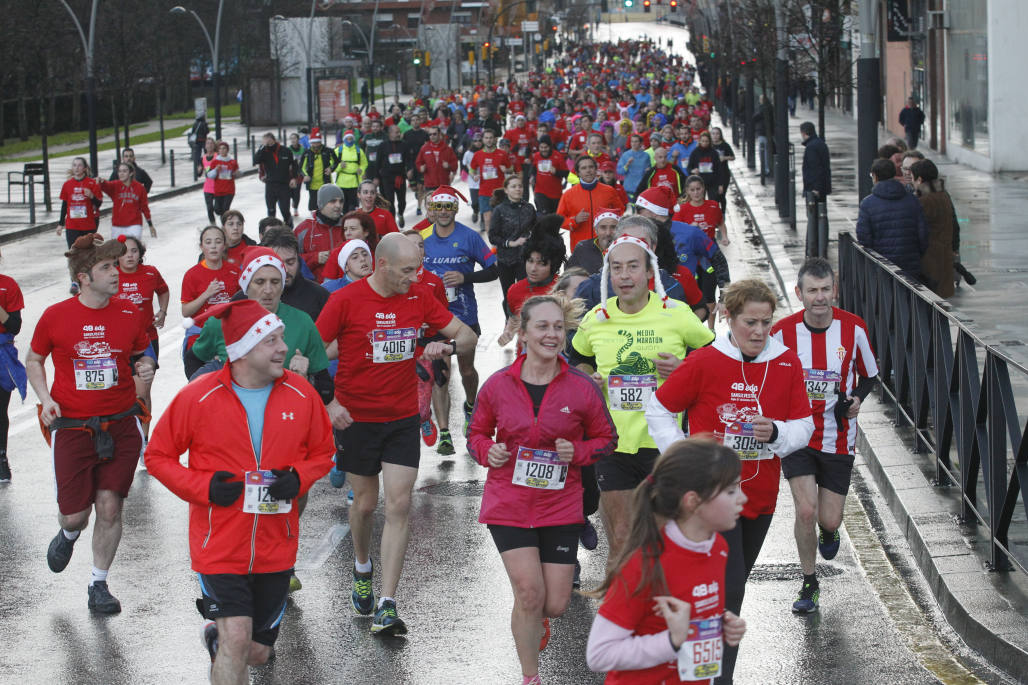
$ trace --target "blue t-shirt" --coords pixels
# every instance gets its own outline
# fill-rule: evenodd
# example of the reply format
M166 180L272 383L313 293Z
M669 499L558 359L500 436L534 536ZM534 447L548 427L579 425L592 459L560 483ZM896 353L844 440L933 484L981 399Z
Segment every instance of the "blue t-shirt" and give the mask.
M466 274L474 272L476 263L484 269L496 264L496 256L482 238L478 232L460 223L455 223L453 232L444 239L436 235L434 225L422 231L425 252L424 267L441 278L446 271L456 271ZM467 325L474 326L478 324L477 304L472 283L464 283L452 291L448 288L449 309L458 319Z
M690 269L695 276L699 277L701 271L708 271L711 267L710 258L719 251L717 244L707 236L703 230L696 226L677 221L671 221L670 232L672 236L677 257L680 263Z
M676 165L686 176L690 175L688 168L688 162L690 154L698 146L694 140L686 144L681 141L677 141L668 151L669 160L676 150L679 154Z
M233 382L231 386L245 409L251 440L258 465L260 464L262 435L265 410L273 384L269 384L263 388L255 389L244 388Z

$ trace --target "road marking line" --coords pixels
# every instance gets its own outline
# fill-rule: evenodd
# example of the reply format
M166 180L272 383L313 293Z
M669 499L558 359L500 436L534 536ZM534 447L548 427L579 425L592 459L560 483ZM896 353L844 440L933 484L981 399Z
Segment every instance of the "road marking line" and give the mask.
M337 523L327 530L322 538L309 554L295 564L295 569L306 571L315 570L321 567L330 557L338 546L350 532L349 524Z

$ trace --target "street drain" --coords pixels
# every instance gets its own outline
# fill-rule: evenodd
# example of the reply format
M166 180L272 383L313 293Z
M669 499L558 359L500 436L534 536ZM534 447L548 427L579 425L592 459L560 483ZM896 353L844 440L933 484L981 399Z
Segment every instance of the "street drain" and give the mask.
M474 480L472 481L447 481L424 486L418 490L430 495L449 496L459 496L478 497L482 496L484 489L484 483L481 481Z
M749 577L749 582L784 581L802 579L802 572L799 564L790 564L765 564L757 565L753 568ZM845 571L837 566L828 564L816 564L816 574L818 578L822 578L840 575Z

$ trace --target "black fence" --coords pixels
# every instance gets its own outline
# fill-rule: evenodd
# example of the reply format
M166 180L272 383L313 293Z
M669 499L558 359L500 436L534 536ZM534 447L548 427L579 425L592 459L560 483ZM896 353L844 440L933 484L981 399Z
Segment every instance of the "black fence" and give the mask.
M967 524L977 522L988 534L990 565L995 570L1028 572L1028 557L1023 549L1012 551L1009 541L1012 522L1018 527L1016 538L1023 540L1028 526L1023 518L1028 500L1028 438L1017 408L1019 399L1024 406L1028 367L1010 354L1023 346L1019 341L1005 342L987 340L939 303L943 301L926 288L900 274L898 268L874 252L861 247L850 233L839 233L839 269L841 306L865 319L879 362L882 393L892 400L915 433L915 450L933 454L939 485L959 485L961 516ZM1015 519L1019 494L1021 499L1021 515Z

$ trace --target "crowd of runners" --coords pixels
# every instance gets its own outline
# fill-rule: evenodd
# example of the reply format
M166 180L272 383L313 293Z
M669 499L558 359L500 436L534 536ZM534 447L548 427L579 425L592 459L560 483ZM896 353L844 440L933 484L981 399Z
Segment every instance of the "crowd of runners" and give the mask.
M155 237L143 172L126 154L111 181L94 179L84 160L76 159L60 195L73 297L46 308L32 334L24 370L11 354L25 304L14 280L0 276L0 333L11 382L0 393L0 405L29 383L40 401L39 421L53 454L59 527L45 555L53 573L64 570L92 516L89 610L110 615L122 609L106 582L122 531L122 510L141 460L152 476L189 504L189 548L213 683L247 683L248 667L271 659L289 594L303 588L294 568L307 494L324 475L351 499L352 607L383 638L415 630L400 614L412 492L425 446L451 456L463 442L485 481L479 521L488 527L513 588L512 632L523 683L542 683L539 656L580 582L577 548L597 548L596 512L607 546L606 578L580 591L600 600L584 659L612 683L731 682L745 623L745 585L771 523L783 473L796 503L795 538L804 577L791 611L815 613L820 599L815 557L834 558L852 466L857 414L878 373L862 320L833 306L837 280L828 260L808 259L794 287L805 309L776 321L777 296L760 280L730 280L724 214L734 152L711 122L712 104L697 85L693 67L647 40L574 47L542 72L466 92L434 92L383 111L355 111L337 126L303 129L283 145L269 132L256 156L269 214L247 236L245 215L231 207L239 166L223 142L210 140L199 164L209 225L197 231L197 261L176 284L145 262L144 220ZM475 355L481 331L476 287L496 279L503 292L504 329L488 333L517 351L511 366L480 375ZM187 329L181 349L160 351L157 340L175 293ZM150 391L154 381L181 388L167 409L150 421ZM181 355L186 379L157 372L161 354ZM108 240L97 230L104 194L115 204ZM4 424L0 480L11 481ZM385 524L379 540L372 540L380 493ZM471 224L456 221L464 204L471 204ZM461 406L459 425L450 424L452 403Z

